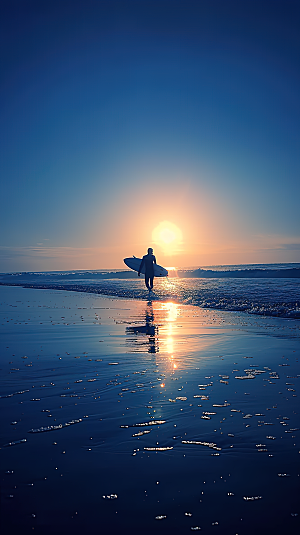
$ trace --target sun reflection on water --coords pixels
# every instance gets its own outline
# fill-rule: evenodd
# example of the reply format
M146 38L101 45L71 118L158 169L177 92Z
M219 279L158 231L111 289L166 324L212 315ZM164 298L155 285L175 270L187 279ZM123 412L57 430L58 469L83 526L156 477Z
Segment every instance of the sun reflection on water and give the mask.
M175 322L179 314L179 306L177 303L169 302L164 302L166 303L161 303L161 309L167 312L166 321L169 322Z
M137 314L126 320L126 344L130 352L148 354L153 355L153 362L158 366L163 366L163 371L172 375L195 364L195 359L202 358L204 349L214 344L215 338L211 336L211 326L217 327L215 320L208 327L206 315L197 311L192 307L186 307L170 300L165 302L150 299L145 303L140 303ZM165 380L162 389L166 390L169 385Z
M135 352L160 353L162 356L167 357L168 367L173 371L182 366L178 360L179 356L176 346L176 339L178 327L177 323L180 313L180 309L179 305L171 301L165 302L156 302L148 301L142 315L133 321L131 325L126 327L127 343L131 346L131 350Z
M170 301L160 304L160 309L164 314L164 324L161 330L161 345L162 351L166 352L172 369L174 370L178 368L178 363L173 362L176 357L176 345L175 340L176 322L178 318L180 312L179 305L176 303Z

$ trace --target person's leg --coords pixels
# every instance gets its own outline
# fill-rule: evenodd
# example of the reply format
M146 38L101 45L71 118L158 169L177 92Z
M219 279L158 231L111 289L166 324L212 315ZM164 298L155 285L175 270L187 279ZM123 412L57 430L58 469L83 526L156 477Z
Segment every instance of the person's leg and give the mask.
M154 277L150 277L149 280L150 278L150 288L152 291L153 287L153 281Z
M150 290L149 281L149 276L145 275L145 284L148 290Z

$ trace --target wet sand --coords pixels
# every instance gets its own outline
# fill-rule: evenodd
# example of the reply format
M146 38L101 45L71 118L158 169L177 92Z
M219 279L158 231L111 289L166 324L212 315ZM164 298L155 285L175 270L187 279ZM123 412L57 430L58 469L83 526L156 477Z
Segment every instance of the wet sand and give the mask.
M1 430L2 534L22 533L57 534L67 533L112 534L121 532L179 534L200 530L204 533L238 534L299 533L299 423L297 385L300 377L299 362L300 321L214 311L170 303L123 300L82 293L2 286L0 290L1 338Z

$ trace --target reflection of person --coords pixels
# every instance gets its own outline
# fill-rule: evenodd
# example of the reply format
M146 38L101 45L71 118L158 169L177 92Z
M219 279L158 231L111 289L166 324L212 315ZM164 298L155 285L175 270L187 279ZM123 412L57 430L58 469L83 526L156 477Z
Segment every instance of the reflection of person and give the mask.
M140 266L138 274L139 277L142 269L145 265L145 284L149 291L153 289L154 269L154 264L156 264L156 259L154 255L153 254L153 250L152 248L148 248L148 254L143 256Z
M145 312L145 324L141 325L137 325L126 327L126 334L130 336L128 336L128 342L131 344L134 351L143 352L145 351L145 346L148 347L148 353L159 353L159 338L158 336L159 332L158 325L154 324L155 319L153 310L152 301L148 301L147 306Z

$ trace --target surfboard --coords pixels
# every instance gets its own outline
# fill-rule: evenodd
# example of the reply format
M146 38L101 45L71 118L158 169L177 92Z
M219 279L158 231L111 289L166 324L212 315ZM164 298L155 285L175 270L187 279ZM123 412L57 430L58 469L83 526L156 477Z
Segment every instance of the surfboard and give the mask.
M133 270L138 272L141 264L142 260L141 258L137 258L133 256L134 257L125 258L124 260L124 264L125 262L126 266ZM157 277L164 277L168 276L168 271L164 268L158 264L154 264L154 276ZM145 266L142 267L141 273L145 274Z

